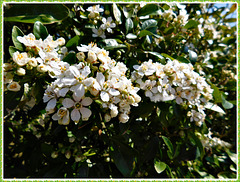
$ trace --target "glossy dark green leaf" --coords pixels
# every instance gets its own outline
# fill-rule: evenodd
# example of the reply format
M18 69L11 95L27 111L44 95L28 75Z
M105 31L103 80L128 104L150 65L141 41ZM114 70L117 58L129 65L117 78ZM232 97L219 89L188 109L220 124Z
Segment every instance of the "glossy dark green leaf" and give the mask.
M160 59L164 59L164 58L161 54L157 52L145 51L144 52L144 53L153 55L159 58Z
M67 7L63 5L59 4L14 4L7 10L6 11L4 15L4 21L9 21L27 23L34 23L37 21L39 21L44 24L48 24L62 21L64 19L69 16L69 11Z
M137 36L142 37L144 37L148 35L149 36L153 36L157 38L161 37L160 36L151 32L152 31L145 30L141 30L139 35Z
M66 57L63 58L64 63L65 62L68 62L70 64L75 64L76 62L76 53L72 52L68 53Z
M156 160L154 160L154 167L157 173L159 174L163 172L166 168L166 164L163 162Z
M137 12L137 16L144 16L149 15L153 13L155 13L160 9L158 5L154 4L148 4L143 7Z
M75 36L68 41L66 45L67 48L71 50L76 49L76 47L80 44L80 40L81 40L80 36L77 35Z
M226 109L232 109L234 105L226 100L224 96L222 94L222 106Z
M188 23L183 27L186 29L190 29L197 28L197 27L199 23L197 21L193 20L189 20Z
M193 139L200 152L200 154L201 160L205 154L205 151L202 144L200 140L194 133L190 132L189 131L189 136Z
M132 30L134 26L133 22L131 18L127 18L125 24L126 29L126 33L127 33L131 30Z
M37 104L42 100L44 92L43 83L42 85L41 80L37 80L32 89L33 97L34 97L36 101L36 105Z
M235 43L236 43L236 37L226 37L223 41L224 44L229 45Z
M165 53L162 53L160 54L166 58L170 58L168 59L174 60L174 58L169 55Z
M167 146L171 154L173 155L174 153L172 142L166 137L164 136L162 136L162 138L164 142Z
M176 59L182 63L192 63L190 61L182 56L178 56L180 57L176 57L178 58Z
M12 110L16 108L20 101L24 91L23 85L21 85L21 87L20 91L16 92L12 91L4 92L4 109L8 109Z
M9 46L9 53L12 57L13 55L16 51L21 51L19 50L15 47L11 46Z
M40 39L40 38L44 39L47 38L48 34L47 28L40 22L38 21L34 23L33 32L36 38L36 39Z
M157 153L159 148L159 140L158 136L154 137L153 137L147 144L144 149L143 154L143 161L145 161L153 159Z
M145 21L142 23L142 27L143 31L144 29L148 29L154 27L158 26L157 25L157 21L153 19L150 19Z
M16 26L14 26L12 30L12 40L15 47L21 51L24 51L24 45L16 39L18 38L16 37L20 36L24 36L24 33Z
M118 169L123 175L125 177L130 177L131 175L131 173L134 167L134 153L132 148L125 143L124 144L121 140L123 139L117 139L119 138L116 137L112 138L113 144L113 150L110 154L113 159L115 164Z

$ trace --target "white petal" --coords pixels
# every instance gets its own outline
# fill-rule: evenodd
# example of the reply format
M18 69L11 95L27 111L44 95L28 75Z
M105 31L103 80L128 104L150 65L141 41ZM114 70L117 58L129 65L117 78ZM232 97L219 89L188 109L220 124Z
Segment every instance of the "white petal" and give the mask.
M57 100L56 99L56 98L52 99L48 102L48 103L46 107L46 111L49 111L55 108Z
M103 91L100 93L100 96L102 100L102 101L107 102L109 101L109 94L107 92Z
M97 72L97 74L96 78L100 85L103 86L103 84L105 81L105 76L101 73Z
M62 83L63 83L68 86L74 85L77 81L75 78L63 78L61 79Z
M70 66L69 69L74 76L78 78L80 77L80 73L78 69L74 66Z
M74 109L71 113L71 118L74 122L78 122L79 121L81 116L78 110L76 109Z
M61 124L66 125L68 125L70 121L69 114L69 110L68 113L62 118L61 123ZM59 121L60 123L60 120Z
M83 107L79 109L81 110L80 111L82 115L82 119L84 120L84 117L85 119L90 117L92 113L90 109Z
M114 96L117 96L121 93L119 91L111 88L109 91L110 94Z
M64 88L60 90L59 91L59 96L64 97L65 97L66 94L69 90L69 88Z
M73 100L69 98L65 98L62 103L63 105L63 107L68 108L72 107L74 105L74 101Z
M53 120L59 120L60 118L61 117L56 114L58 113L55 113L52 117Z
M91 105L92 101L93 100L89 97L84 98L81 102L81 103L83 106L87 106Z
M145 93L146 96L148 97L152 97L152 95L153 95L151 91L147 90Z
M85 78L86 77L91 73L91 71L89 67L90 66L85 66L82 70L81 72L83 77Z
M71 90L75 93L74 94L75 97L73 98L77 101L81 101L79 100L84 96L85 92L85 88L84 88L83 84L79 84L76 86L74 86L74 90Z

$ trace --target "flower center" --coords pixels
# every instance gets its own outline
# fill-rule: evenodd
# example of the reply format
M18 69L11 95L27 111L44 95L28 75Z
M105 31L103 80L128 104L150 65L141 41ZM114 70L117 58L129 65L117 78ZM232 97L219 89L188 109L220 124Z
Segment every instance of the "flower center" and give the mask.
M80 103L76 103L75 105L75 109L76 108L78 109L82 107L82 104Z

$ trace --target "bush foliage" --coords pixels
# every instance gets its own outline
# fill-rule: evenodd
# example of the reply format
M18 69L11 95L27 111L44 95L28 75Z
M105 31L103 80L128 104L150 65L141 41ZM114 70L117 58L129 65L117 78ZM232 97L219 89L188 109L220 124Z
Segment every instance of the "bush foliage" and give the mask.
M237 20L232 15L236 9L236 3L221 7L216 4L187 4L181 3L133 4L85 4L6 4L4 8L4 151L4 178L11 178L159 178L236 178L236 69L236 25L231 25Z

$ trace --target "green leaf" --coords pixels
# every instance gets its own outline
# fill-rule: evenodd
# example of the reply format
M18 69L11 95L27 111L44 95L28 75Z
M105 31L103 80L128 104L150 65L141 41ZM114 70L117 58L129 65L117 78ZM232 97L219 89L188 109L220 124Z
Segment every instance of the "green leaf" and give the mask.
M170 58L168 59L174 60L174 58L167 54L163 53L160 54L166 58Z
M133 22L131 18L127 18L126 21L125 25L126 29L126 33L127 33L131 30L132 30L134 26Z
M210 102L209 102L205 104L204 107L211 110L218 112L222 114L227 114L225 112L222 108L215 104Z
M158 136L156 136L152 138L147 144L148 145L145 145L143 152L143 162L146 161L150 160L156 156L154 155L156 155L159 148L159 140Z
M21 87L20 91L17 92L11 91L4 92L4 109L8 109L12 110L16 108L20 101L24 91L24 88L22 84Z
M232 152L228 149L227 148L226 152L232 161L236 164L237 164L237 154Z
M150 28L158 26L157 25L157 21L153 19L149 19L149 20L144 21L142 25L142 29L144 30L145 29L149 29Z
M118 169L123 175L125 177L130 177L132 171L134 167L134 152L132 148L125 143L121 142L122 141L122 137L120 138L117 136L116 136L112 138L113 144L113 151L110 152L110 154L113 159L115 164Z
M24 45L16 39L18 38L16 37L20 36L24 36L24 33L16 26L14 26L12 30L12 40L15 47L21 51L24 51Z
M222 103L222 95L221 97L222 94L218 87L214 86L216 85L211 84L212 89L214 89L213 94L215 104L216 103Z
M201 160L205 154L205 153L204 149L200 140L194 133L190 132L189 133L190 137L193 139L200 152L200 154Z
M65 62L68 62L70 64L75 64L76 62L76 53L72 52L68 53L66 57L63 58L64 63Z
M134 7L129 7L123 6L123 13L125 17L126 19L127 17L127 19L132 17L134 9ZM131 6L131 5L130 4L130 6ZM134 6L135 6L135 5L134 4Z
M160 36L151 32L147 30L142 30L141 32L140 30L139 37L143 37L149 35L149 36L153 36L157 38L160 38Z
M116 20L119 24L122 24L121 16L121 12L118 8L116 4L117 3L113 3L113 13Z
M233 22L237 22L237 19L235 18L227 18L229 19L224 19L223 22L228 23Z
M222 105L225 109L229 109L233 108L233 104L227 101L223 95L222 93Z
M227 45L234 44L236 41L236 37L226 37L223 41L223 43Z
M148 4L146 5L140 9L137 13L137 16L144 16L149 15L155 13L160 9L158 5L154 4Z
M13 54L17 51L21 51L16 48L12 46L9 46L9 52L12 58L13 56Z
M163 136L162 137L162 138L164 142L167 146L169 150L172 155L174 154L173 147L173 146L171 142L167 137Z
M66 45L67 48L71 50L76 49L76 47L80 44L80 40L81 40L80 36L77 35L75 36L68 41Z
M34 23L33 32L36 38L36 39L40 39L40 38L44 39L47 38L48 34L47 28L40 22L38 21Z
M183 27L186 29L190 29L197 28L197 27L199 23L197 21L193 20L189 20L188 23Z
M155 159L154 162L154 167L157 173L159 174L163 172L166 168L166 164L164 162L158 161Z
M176 57L178 58L176 59L182 63L192 63L190 61L182 56L178 56L180 57Z
M134 34L130 33L126 35L126 38L129 39L136 39L138 37Z
M164 58L161 54L157 52L145 51L144 52L144 53L149 54L151 54L159 58L160 59L164 59Z
M13 4L9 9L5 11L4 17L4 21L9 21L27 23L34 23L37 21L39 21L44 24L48 24L57 22L61 22L63 19L67 18L69 14L69 10L68 9L65 5L57 4Z
M41 81L36 81L36 82L33 87L32 89L33 97L34 97L36 101L36 105L37 104L42 100L44 92L43 83L42 85Z

